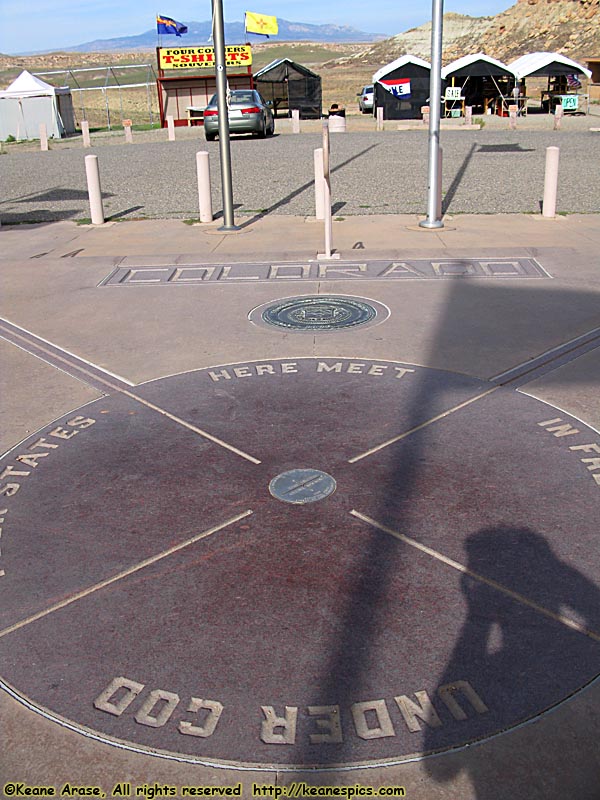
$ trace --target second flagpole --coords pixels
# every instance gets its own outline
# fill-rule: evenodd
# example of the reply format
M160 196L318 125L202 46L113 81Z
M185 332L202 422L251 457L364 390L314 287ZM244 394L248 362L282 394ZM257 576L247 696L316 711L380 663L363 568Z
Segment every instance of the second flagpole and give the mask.
M231 159L227 96L227 84L222 0L212 0L214 48L215 56L219 131L219 135L224 223L220 230L228 231L237 230L234 220Z

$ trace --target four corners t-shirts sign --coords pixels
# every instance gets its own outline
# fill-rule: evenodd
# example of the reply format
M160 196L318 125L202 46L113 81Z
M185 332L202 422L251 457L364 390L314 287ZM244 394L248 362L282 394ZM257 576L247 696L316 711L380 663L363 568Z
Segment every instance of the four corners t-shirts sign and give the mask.
M215 69L214 48L211 46L201 46L199 47L187 47L159 48L158 52L159 60L159 66L160 70L189 69ZM247 67L252 64L252 51L250 45L226 45L225 52L226 68Z
M384 88L396 97L400 99L409 99L411 95L411 87L410 78L391 78L389 79L383 78L378 81Z

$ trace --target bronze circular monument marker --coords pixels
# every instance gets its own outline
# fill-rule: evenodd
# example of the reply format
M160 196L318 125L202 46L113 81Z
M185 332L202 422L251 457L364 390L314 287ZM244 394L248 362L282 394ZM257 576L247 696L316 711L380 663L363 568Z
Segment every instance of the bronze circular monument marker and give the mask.
M269 484L269 492L279 500L295 504L303 504L320 501L335 491L336 483L333 478L320 470L312 469L294 469L282 473L271 480Z
M361 297L334 295L295 296L265 303L249 312L249 319L257 325L282 328L290 332L324 333L346 329L363 328L385 321L390 313L389 308L382 303Z
M267 770L319 765L386 764L483 740L548 710L596 678L600 654L600 549L596 540L600 484L600 434L561 411L525 395L458 374L385 360L297 358L219 366L154 381L85 405L25 440L2 458L0 489L2 528L0 563L0 673L4 687L41 713L93 736L135 749L213 764L244 764ZM284 494L301 486L320 495L317 502L286 502L272 493L281 478Z

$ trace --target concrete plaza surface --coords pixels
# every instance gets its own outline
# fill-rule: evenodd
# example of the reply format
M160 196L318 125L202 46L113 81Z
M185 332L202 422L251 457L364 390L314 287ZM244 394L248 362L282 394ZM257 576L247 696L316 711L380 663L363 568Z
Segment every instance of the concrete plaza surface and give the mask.
M3 378L1 447L5 480L24 481L20 495L4 494L0 590L9 585L8 607L20 607L19 615L2 620L0 634L0 789L10 784L98 786L109 798L117 783L170 787L243 785L243 796L252 797L252 784L365 787L398 786L414 800L566 797L586 800L600 797L600 687L593 673L600 614L590 598L600 586L599 551L590 522L599 498L592 439L600 428L600 216L575 214L550 220L531 214L446 216L443 230L419 230L417 215L356 216L334 222L333 242L340 260L322 260L323 226L312 217L268 214L247 219L237 234L218 231L219 223L189 226L177 219L115 222L96 227L61 221L35 225L2 225L0 255ZM198 738L196 751L162 743L155 718L121 731L120 721L77 699L92 672L116 657L112 643L130 623L133 640L140 634L125 604L95 641L94 627L104 625L102 604L89 614L70 581L94 584L86 559L96 559L95 543L75 554L75 572L47 555L59 574L57 584L41 569L39 587L26 576L36 569L35 536L53 528L53 516L95 521L93 484L104 479L101 436L96 467L84 459L55 461L56 481L47 488L48 507L36 507L36 485L51 475L40 457L15 458L38 431L45 436L55 420L107 413L113 385L124 399L181 377L180 389L169 388L160 408L190 426L177 404L196 374L219 367L212 380L223 415L217 435L244 450L261 442L255 431L274 443L260 456L267 465L279 431L295 431L276 404L311 405L307 395L245 394L251 418L231 376L249 377L260 363L264 382L283 359L291 372L306 359L341 365L348 371L381 375L386 364L403 364L400 373L432 374L440 387L477 384L478 398L499 387L517 422L530 420L530 404L541 401L544 410L531 416L538 424L568 426L545 435L553 451L527 486L514 459L493 478L514 482L515 513L507 505L499 519L485 505L483 489L456 476L440 509L429 509L446 538L436 548L460 566L467 559L456 521L471 519L488 528L529 509L517 522L523 529L545 524L554 558L527 564L532 573L511 589L520 609L546 569L560 601L534 599L526 612L504 607L497 619L510 620L489 646L489 670L496 669L500 652L506 679L507 722L478 735L473 709L444 746L436 747L435 717L413 717L406 748L395 747L380 714L385 701L398 736L402 722L391 695L374 703L362 739L381 735L386 755L367 749L329 752L336 729L324 708L335 702L336 673L324 676L330 694L318 701L311 742L322 742L314 762L299 748L287 763L276 744L269 764L257 738L256 757L235 756L237 730L232 729L230 750L210 751L211 739ZM403 579L427 599L406 616L406 639L396 641L391 654L414 651L410 667L394 689L418 705L447 679L468 614L463 593L438 586L451 608L435 610L434 566L417 568ZM371 326L306 333L259 324L248 318L254 308L292 297L322 295L359 299L388 310ZM370 671L377 673L375 640L384 659L389 643L374 633L372 655L361 654L366 630L350 586L341 591L345 662L331 662L355 680L348 702L384 696L361 693L348 661L361 666L366 687ZM377 399L363 403L341 435L327 439L337 409L351 408L353 384L343 382L320 412L326 422L305 421L297 439L311 439L316 462L321 457L320 438L333 448L377 423ZM401 500L408 507L426 490L438 499L453 444L443 436L435 450L411 450L409 466L397 466L409 486ZM474 413L459 430L465 475L476 475L469 461L493 437L486 460L502 462L519 434ZM270 574L271 606L281 603L292 630L279 649L295 653L297 639L311 640L301 598L330 615L322 584L313 596L301 585L278 593L278 577ZM166 665L167 685L153 675L161 647L181 653L173 636L161 628L136 675L111 670L156 689L178 692L179 661ZM300 705L280 684L275 695L253 694L254 681L262 687L271 662L248 662L249 687L243 702L260 707L276 698L284 705ZM115 440L114 495L126 494L140 465ZM264 643L230 617L221 619L223 633L259 651ZM229 503L228 479L237 485L239 468L220 467L223 503ZM427 406L428 424L442 417L428 391L416 397ZM258 608L263 584L239 561L240 584L256 582ZM525 654L528 641L556 643L545 652ZM187 443L167 445L157 460L177 464L172 450ZM541 697L534 713L519 710L530 694ZM375 472L364 474L371 493L379 491ZM479 663L474 649L461 656L461 664ZM487 612L481 605L469 622L477 627ZM19 553L20 530L24 549L33 530L34 549ZM578 423L588 438L567 438ZM334 643L314 642L321 658ZM158 522L148 521L148 537L159 535ZM169 592L153 600L159 615ZM341 704L345 738L350 712ZM478 575L471 562L461 581ZM10 574L24 576L26 595ZM285 525L298 524L293 506ZM200 427L213 433L209 414ZM569 451L569 441L590 450ZM293 664L286 680L296 687ZM500 544L497 562L509 557ZM562 638L565 623L577 629ZM391 424L385 435L403 434ZM284 573L291 564L270 565ZM521 571L517 556L509 571ZM285 619L275 629L285 636Z

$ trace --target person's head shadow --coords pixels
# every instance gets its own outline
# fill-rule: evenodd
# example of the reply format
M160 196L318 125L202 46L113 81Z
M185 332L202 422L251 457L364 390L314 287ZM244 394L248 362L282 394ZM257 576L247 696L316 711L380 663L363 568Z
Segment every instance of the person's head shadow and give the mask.
M425 769L430 778L444 784L457 780L459 772L467 772L477 800L488 800L507 788L497 785L498 764L482 746L474 757L468 759L459 748L506 731L548 710L593 680L597 674L600 652L600 590L592 581L556 554L545 537L531 529L499 526L480 530L466 539L467 563L461 578L461 587L466 603L466 615L460 633L431 701L438 713L423 726L423 754L441 753L425 759Z

